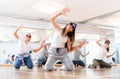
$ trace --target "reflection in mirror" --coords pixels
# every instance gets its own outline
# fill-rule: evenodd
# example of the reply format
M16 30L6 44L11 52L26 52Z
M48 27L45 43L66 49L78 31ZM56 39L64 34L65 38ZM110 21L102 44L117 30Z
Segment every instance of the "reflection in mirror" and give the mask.
M14 27L8 26L0 26L0 64L13 64L14 62L15 57L16 59L16 55L18 52L18 41L14 38L13 33L15 31L16 27L12 26ZM91 56L96 53L95 52L94 48L95 50L94 46L92 49L92 47L94 44L96 40L100 38L100 35L99 34L95 34L83 33L77 32L76 35L76 39L75 44L78 44L81 39L85 39L90 42L87 45L80 49L83 53L84 52L90 51L90 53L86 58L82 59L84 58L80 58L87 64L87 62L91 62L88 60L91 59L90 56L91 54ZM39 43L41 39L47 36L50 36L48 37L52 38L53 32L50 28L50 31L49 29L45 30L47 29L39 29L27 28L23 28L23 29L19 31L20 36L25 36L27 32L32 34L31 45L36 48L37 47L39 46ZM112 41L113 39L111 47L112 49L109 51L113 52L113 51L117 52L112 57L108 59L108 62L118 64L120 63L120 59L119 54L120 50L118 49L120 49L119 42L120 38L118 34L120 34L119 32L115 32L115 36L111 35L110 35L106 37L110 38ZM36 64L37 62L37 53L32 53L31 55L33 63ZM73 53L68 53L71 55L69 55L72 60L73 58ZM49 41L52 41L52 39L49 39ZM114 42L118 41L117 42L117 43ZM114 39L116 40L113 40ZM114 49L115 47L115 50Z
M16 57L16 55L18 52L18 42L13 35L14 30L15 32L16 26L6 26L0 25L0 64L14 64L14 61ZM23 30L20 30L18 34L21 36L19 37L22 37L26 35L27 33L31 33L32 37L30 42L33 47L38 47L39 45L39 43L41 39L49 34L49 33L45 31L47 30L41 29L26 28L25 28L21 29ZM37 59L36 61L36 55L38 54L34 53L31 53L31 58L32 56L33 63L36 63ZM47 29L50 33L51 33L51 31Z

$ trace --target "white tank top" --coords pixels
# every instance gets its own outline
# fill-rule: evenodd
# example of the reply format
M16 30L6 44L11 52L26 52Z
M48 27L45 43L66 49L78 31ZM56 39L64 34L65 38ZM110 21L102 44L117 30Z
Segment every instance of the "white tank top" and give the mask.
M61 34L62 30L59 31L54 34L52 43L51 47L60 48L66 47L65 46L66 41L67 43L67 37L63 37Z

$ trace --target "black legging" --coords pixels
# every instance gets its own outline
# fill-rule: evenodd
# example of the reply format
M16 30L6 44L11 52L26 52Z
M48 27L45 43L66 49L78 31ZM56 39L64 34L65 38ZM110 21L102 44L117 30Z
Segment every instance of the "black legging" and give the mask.
M79 60L73 60L73 64L75 65L79 65L83 67L85 67L85 65L83 61Z

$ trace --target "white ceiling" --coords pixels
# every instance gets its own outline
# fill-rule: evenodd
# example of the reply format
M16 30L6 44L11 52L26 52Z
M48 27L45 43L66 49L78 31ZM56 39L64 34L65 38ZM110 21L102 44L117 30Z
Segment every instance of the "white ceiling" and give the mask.
M47 1L54 1L64 6L70 7L71 11L68 15L69 16L62 16L57 19L58 22L62 24L67 23L73 21L73 22L77 22L78 26L77 28L77 32L101 34L103 34L107 33L108 30L104 29L106 28L101 28L102 25L106 25L106 24L103 18L102 22L101 20L97 18L120 10L120 0L46 0L46 5L44 6L47 6ZM20 24L26 25L24 26L27 27L39 29L51 29L51 26L49 22L49 19L52 14L50 14L39 12L32 8L32 6L41 1L44 1L42 0L0 0L0 25L3 26L18 26ZM111 25L107 26L109 27ZM109 24L111 23L107 23ZM97 24L97 28L96 26ZM116 28L115 26L114 28ZM43 8L44 10L44 7ZM89 23L86 23L87 22ZM81 24L82 23L84 24Z
M119 10L120 10L120 0L53 0L51 1L55 1L65 6L67 6L71 8L71 13L67 16L69 17L61 17L60 20L72 21L76 21L78 22L86 20L99 16L112 12ZM38 20L42 18L46 20L48 20L50 15L51 14L46 14L38 12L32 8L32 6L40 1L43 1L41 0L28 0L30 1L26 0L0 0L0 16L7 16L21 18L25 18L34 19Z

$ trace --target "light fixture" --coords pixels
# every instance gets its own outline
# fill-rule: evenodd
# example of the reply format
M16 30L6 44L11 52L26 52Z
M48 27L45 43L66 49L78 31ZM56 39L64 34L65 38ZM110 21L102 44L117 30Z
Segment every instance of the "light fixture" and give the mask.
M21 31L24 33L33 33L38 31L35 29L27 28L23 28Z
M118 28L114 27L110 27L102 26L98 26L96 27L105 29L114 30L120 30L120 28L116 27Z
M6 35L0 37L0 41L4 42L8 42L12 41L12 38L10 36Z
M31 42L39 42L40 40L40 39L39 35L36 34L32 34Z
M86 36L88 36L88 34L80 33L76 33L76 35L75 39L77 40L81 39L85 39Z
M65 6L52 0L40 0L40 1L33 5L32 8L36 10L37 11L48 14L51 14L60 10L64 8Z
M46 30L46 34L48 35L52 34L52 31L50 30Z
M120 25L120 16L110 16L112 17L108 17L102 20L112 25Z

